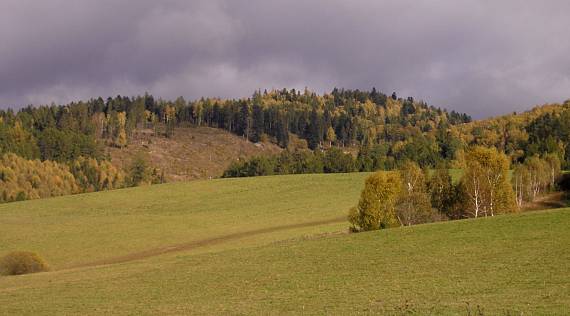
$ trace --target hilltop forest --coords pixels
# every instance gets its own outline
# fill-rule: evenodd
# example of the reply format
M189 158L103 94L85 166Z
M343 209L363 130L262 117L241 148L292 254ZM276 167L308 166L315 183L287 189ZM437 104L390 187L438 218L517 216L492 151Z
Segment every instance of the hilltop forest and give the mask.
M128 169L122 170L110 162L109 147L128 151L130 142L137 134L145 132L168 139L178 127L204 126L222 129L255 143L274 143L285 149L280 155L273 157L258 157L245 161L236 161L223 176L246 176L270 174L388 170L397 169L406 161L415 161L421 168L450 167L461 162L465 150L472 145L494 147L505 153L513 163L521 163L534 156L557 155L565 168L570 166L570 152L566 151L570 134L570 104L543 106L522 114L514 114L488 120L474 121L466 114L448 111L408 97L402 98L395 93L387 95L373 89L368 91L336 89L322 96L310 91L287 90L257 91L250 98L238 99L204 98L190 102L181 97L173 101L156 99L151 95L92 99L63 105L31 106L17 110L0 110L0 201L4 202L164 182L163 174L143 159L136 159Z

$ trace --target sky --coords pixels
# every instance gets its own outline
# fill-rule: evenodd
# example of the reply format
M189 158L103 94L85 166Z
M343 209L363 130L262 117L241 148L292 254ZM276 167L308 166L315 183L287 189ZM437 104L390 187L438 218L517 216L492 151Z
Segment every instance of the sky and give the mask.
M374 87L385 93L425 100L430 104L470 114L476 119L530 109L534 105L563 101L570 98L570 0L531 1L509 0L342 0L135 0L1 0L0 5L0 108L68 102L100 96L139 95L148 92L159 98L173 99L181 95L190 100L202 97L249 97L256 89L289 88L308 88L319 93L329 92L335 87L370 89Z

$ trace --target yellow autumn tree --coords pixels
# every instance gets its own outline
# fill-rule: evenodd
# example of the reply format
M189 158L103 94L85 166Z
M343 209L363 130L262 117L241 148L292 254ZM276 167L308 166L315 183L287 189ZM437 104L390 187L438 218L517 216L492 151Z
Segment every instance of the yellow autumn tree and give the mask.
M125 173L120 169L114 166L108 161L97 161L97 159L81 157L71 163L70 164L70 168L78 184L84 192L89 192L121 188L125 186Z
M426 177L423 171L416 162L406 161L399 170L400 177L402 181L402 189L397 199L396 206L396 214L400 224L407 226L433 221L435 217L431 205L430 196L427 190Z
M332 143L336 141L336 134L333 128L332 127L328 127L326 134L326 139L329 143L329 147L332 147Z
M487 148L479 146L475 146L466 152L465 157L466 168L461 182L468 201L467 205L467 214L473 217L488 216L493 216L497 214L512 212L516 210L515 203L515 195L511 186L508 180L509 164L509 160L505 154L500 152L494 148Z
M166 128L166 133L165 133L167 137L171 137L173 133L175 124L176 114L176 108L172 106L168 105L165 109L164 114L164 121Z
M366 231L397 226L400 226L395 211L395 205L399 194L401 190L401 180L399 174L395 172L376 172L367 178L357 206L350 209L348 219L351 225L351 230L356 231Z
M5 154L0 159L0 202L7 202L20 200L44 198L63 195L71 194L80 192L80 188L76 184L74 176L66 165L50 161L27 160L14 154Z
M124 112L118 112L117 115L117 126L115 140L115 145L118 147L123 147L127 146L127 136L125 126L126 128L126 113Z

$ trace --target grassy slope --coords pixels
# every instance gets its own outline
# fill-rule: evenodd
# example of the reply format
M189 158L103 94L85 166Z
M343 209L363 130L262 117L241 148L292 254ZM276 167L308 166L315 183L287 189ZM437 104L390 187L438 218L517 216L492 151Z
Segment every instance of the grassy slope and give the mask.
M345 215L348 208L356 203L366 174L340 174L336 175L304 175L194 181L186 183L173 183L161 185L21 202L0 205L0 255L12 250L29 250L38 252L56 269L149 249L257 229L340 217ZM274 234L276 240L306 233L316 233L347 228L346 222L315 228L307 228ZM265 238L249 238L253 244L268 242ZM239 243L249 243L248 239Z
M473 313L479 305L485 315L542 315L567 314L570 310L570 229L570 209L426 225L367 233L326 237L310 240L295 240L254 248L245 248L205 254L178 253L130 263L7 278L0 283L0 306L8 313L41 313L136 314L225 313L238 314L275 313L342 314L369 313L466 314L467 302Z
M466 314L467 302L473 313L478 304L486 314L568 314L570 307L570 209L425 225L367 233L290 239L306 234L341 230L347 226L342 223L254 236L198 251L180 252L125 263L56 271L24 276L0 278L0 314L175 314L188 313L211 314L221 313L240 314L276 313L341 314L369 313ZM347 208L356 202L365 174L344 175L311 175L204 181L174 184L10 204L0 206L0 254L11 249L29 249L38 251L58 269L70 263L81 263L149 248L241 231L344 215Z

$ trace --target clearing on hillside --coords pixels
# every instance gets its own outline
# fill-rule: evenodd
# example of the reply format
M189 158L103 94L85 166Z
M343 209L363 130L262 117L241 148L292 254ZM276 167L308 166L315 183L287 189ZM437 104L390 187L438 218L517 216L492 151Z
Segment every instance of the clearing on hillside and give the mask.
M186 180L215 178L220 177L233 161L240 159L246 159L255 156L277 154L282 149L272 143L263 143L255 144L221 129L205 127L190 127L186 128L176 128L171 138L152 136L152 130L143 130L134 134L127 148L107 147L114 165L127 170L132 160L136 155L141 154L152 166L164 171L167 181L182 181Z

